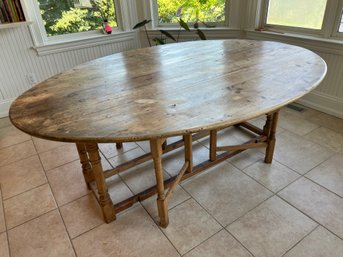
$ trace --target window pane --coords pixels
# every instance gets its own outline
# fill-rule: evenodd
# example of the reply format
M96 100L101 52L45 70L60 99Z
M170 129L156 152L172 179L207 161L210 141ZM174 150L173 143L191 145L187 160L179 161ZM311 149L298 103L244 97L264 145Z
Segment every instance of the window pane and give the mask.
M177 23L180 17L187 22L197 22L195 21L204 22L225 22L225 0L176 0L172 1L168 0L158 0L158 5L159 23Z
M286 26L306 28L313 29L321 29L323 21L327 0L269 0L269 5L267 19L267 24L282 25Z
M338 32L343 32L343 13L342 11L341 21Z
M95 1L89 0L37 0L44 23L45 28L48 36L51 36L65 34L101 29L103 23L103 19L108 19L109 25L113 27L117 26L116 18L115 15L114 0L99 0Z

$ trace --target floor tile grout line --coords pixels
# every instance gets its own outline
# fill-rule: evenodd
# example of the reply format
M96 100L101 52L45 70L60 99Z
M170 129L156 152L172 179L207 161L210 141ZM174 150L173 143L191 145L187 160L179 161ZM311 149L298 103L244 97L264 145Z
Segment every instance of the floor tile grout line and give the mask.
M219 233L226 230L225 229L223 226L221 229L206 239L190 249L188 251L181 255L182 257L189 253L193 250L195 249L201 245L206 242Z
M242 243L242 242L235 237L237 236L235 236L229 231L227 227L224 228L226 232L227 231L241 246L246 250L254 257L256 256Z
M193 199L196 203L200 205L203 210L212 218L223 228L226 227L222 225L209 211L210 210L206 210L208 209L206 208L195 199L185 188L180 185L191 197L191 198L187 200Z
M304 173L299 173L301 172L297 171L294 169L283 163L275 158L272 159L276 160L279 163L295 172L301 176L304 176L305 175L323 163L327 161L331 158L336 154L338 153L334 153L334 152L330 150L332 152L333 152L330 156L326 158L322 161ZM309 141L312 143L315 143L311 141Z
M73 244L68 230L62 215L61 213L56 199L49 181L45 171L45 169L42 162L40 155L38 153L38 157L42 167L44 171L45 176L51 192L53 198L55 202L57 208L56 208L59 214L59 216L63 224L65 232L68 237L70 245L72 248L75 256L77 256L76 251ZM34 143L34 147L37 153L37 149L35 144Z
M193 199L197 204L199 204L202 209L209 215L210 215L210 217L214 219L217 224L221 227L221 229L215 233L215 234L219 232L221 230L225 228L209 213L208 212L205 208L201 205L191 196L192 197L184 201L185 202ZM189 251L193 249L201 244L209 238L207 238L203 240L196 246L192 247ZM185 254L182 254L177 250L180 255L182 256ZM162 230L163 234L165 233L163 231L161 227L160 230ZM165 235L168 239L170 241L168 237L166 236L168 235ZM214 235L209 236L211 237Z
M26 221L16 225L13 227L8 229L8 231L10 231L19 227L23 225L39 218L45 215L55 211L59 208L56 205L56 207L50 210L40 214L34 217L27 220Z
M202 205L188 192L186 188L184 188L180 183L180 185L191 197L192 198L213 218L224 228L230 225L234 222L238 220L240 218L245 215L249 212L256 208L263 203L269 199L276 195L277 194L273 192L267 188L263 185L261 184L261 185L271 193L271 195L255 206L251 209L250 209L243 214L239 217L227 225L223 225L211 214L209 212L206 208ZM241 171L242 170L238 170L244 174L246 174ZM258 181L258 184L260 184L260 183ZM202 174L197 174L200 175Z
M29 141L32 141L32 137L30 135L30 139L24 140L7 146L0 147L0 150L5 150L3 149L9 148L13 146L16 146Z
M72 200L67 202L60 205L57 204L57 206L59 207L57 208L62 208L73 203L74 202L79 200L88 195L90 195L94 193L92 190L88 190L88 192L87 193ZM52 189L51 191L53 192ZM95 195L94 197L96 197ZM57 202L56 200L56 204Z
M22 225L31 221L40 217L57 209L58 209L58 206L56 200L54 196L50 185L46 176L45 171L44 174L44 175L46 179L47 183L43 183L45 184L39 186L42 186L46 184L48 185L51 192L52 196L53 199L55 204L55 208L52 209L46 212L42 213L35 217L27 220L25 222L18 224L15 226L9 229L6 229L9 231ZM44 172L44 170L44 169L41 162L39 155L38 156L39 160L42 167ZM28 190L25 192L32 190L32 189ZM35 150L36 152L36 149L34 145ZM6 217L5 220L6 222ZM37 188L36 186L35 188Z
M284 189L297 180L303 176L298 173L297 174L294 170L290 170L293 172L297 175L299 176L295 179L291 181L286 185L282 187L276 191L273 191L253 177L245 171L244 170L248 168L248 167L243 170L239 170L242 172L246 175L248 176L255 181L267 189L274 194L276 194ZM286 166L279 162L274 159L273 158L273 162L275 161L285 167L286 167ZM251 166L250 164L249 168Z
M317 221L308 214L305 212L301 210L289 201L281 196L282 195L277 195L278 197L284 201L297 210L310 219L314 222L320 225L342 240L343 240L343 237L342 237L338 235L326 226L318 221Z
M12 165L17 162L27 159L35 155L36 154L31 154L27 156L25 156L25 158L13 161L10 162L5 164L6 165L0 165L2 167L3 167L7 166Z
M335 195L343 200L343 196L342 196L330 189L323 185L322 185L318 182L317 182L314 180L308 177L305 176L303 177L309 180L313 183L325 189L331 193Z
M3 201L3 197L1 183L0 184L0 188L1 196L0 200L2 203L2 208L4 221L5 225L5 229L4 233L6 233L7 244L9 255L10 257L12 256L10 246L9 238L8 227L5 215L5 213Z
M88 230L83 232L76 236L71 239L71 241L72 241L91 231L92 231L99 227L103 225L108 225L114 222L116 222L116 220L109 223L109 224L104 221L102 223L95 226ZM122 212L116 214L119 214L115 217L119 217L124 214L128 211L134 208L137 208L140 203L138 202L134 204L134 205L127 209Z
M6 201L11 200L11 199L16 197L19 196L24 195L22 194L28 193L28 192L43 186L47 184L50 188L50 186L46 180L44 183L37 185L31 188L21 192L15 195L11 196L7 198L3 198L5 202Z
M310 232L305 235L295 244L289 249L282 254L281 257L283 257L284 256L298 245L307 237L311 234L318 228L322 225L318 224L316 224L318 225L314 227Z
M237 221L245 216L263 204L270 199L276 196L277 195L273 193L273 194L268 197L264 200L252 208L247 211L243 214L231 222L227 225L224 227L227 228Z
M140 203L144 210L148 215L151 219L154 224L155 224L162 235L163 236L167 239L172 246L179 255L180 256L182 256L182 254L178 251L176 247L173 243L166 235L163 231L163 230L160 226L155 220L152 216L146 209L144 205L140 202ZM169 214L169 209L168 212Z
M33 143L35 147L37 154L42 154L50 151L60 147L65 146L65 144L74 144L70 142L59 141L49 140L36 137L32 136L31 135ZM61 145L54 147L50 149L39 152L37 148L37 146L35 142L35 138L51 142L63 143L63 145Z
M69 161L55 167L47 169L43 166L43 163L42 165L45 172L46 173L54 172L52 171L55 170L59 168L68 164L70 164L74 162L79 161L79 159L75 159L70 161ZM39 158L41 158L41 157L38 153Z
M7 164L3 165L0 166L2 168L4 168L8 166L12 165L17 162L23 161L33 157L35 155L29 155L31 156L27 156L23 158L12 162ZM38 156L38 153L34 154Z

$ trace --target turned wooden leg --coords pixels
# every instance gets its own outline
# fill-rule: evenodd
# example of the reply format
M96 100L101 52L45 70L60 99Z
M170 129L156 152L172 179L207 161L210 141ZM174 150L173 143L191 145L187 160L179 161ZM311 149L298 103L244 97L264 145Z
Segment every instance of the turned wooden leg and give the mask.
M103 214L105 222L108 223L116 219L115 210L111 199L108 193L108 190L105 179L101 163L101 159L99 154L98 147L96 143L88 143L87 142L86 147L88 153L90 164L91 164L94 176L97 186L99 197L99 203L102 209Z
M123 147L123 143L116 143L116 149L122 149Z
M271 163L273 158L274 150L276 141L276 137L275 137L278 119L278 112L276 112L272 114L271 119L270 132L268 136L268 144L266 150L265 159L265 163ZM268 120L267 121L268 123Z
M273 114L268 114L266 115L267 117L266 122L263 128L263 136L264 134L267 138L268 140L271 130L272 118Z
M82 169L85 181L87 185L88 189L91 189L90 183L94 181L94 177L91 165L88 157L86 148L85 144L81 143L76 143L77 148L80 160L81 166L82 164Z
M211 130L210 133L210 161L215 161L217 158L217 130Z
M185 162L189 162L188 167L186 171L186 173L191 173L192 171L193 165L193 161L192 144L192 135L190 134L186 135L183 136L183 137L185 149Z
M151 153L153 158L155 171L156 180L157 194L158 195L157 200L158 213L160 220L160 226L164 228L165 228L169 225L168 208L166 198L164 190L164 182L161 155L162 157L162 146L163 140L161 139L151 139L150 142Z

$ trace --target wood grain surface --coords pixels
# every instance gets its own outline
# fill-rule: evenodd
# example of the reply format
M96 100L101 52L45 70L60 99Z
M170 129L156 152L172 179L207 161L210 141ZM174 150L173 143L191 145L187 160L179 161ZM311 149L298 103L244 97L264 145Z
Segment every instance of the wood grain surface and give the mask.
M74 142L115 142L136 141L184 134L229 126L272 111L298 99L316 87L323 79L327 70L325 62L316 54L303 48L275 42L243 40L217 40L188 42L133 50L104 57L84 64L50 78L27 91L15 100L10 109L10 119L17 128L34 136L52 140Z

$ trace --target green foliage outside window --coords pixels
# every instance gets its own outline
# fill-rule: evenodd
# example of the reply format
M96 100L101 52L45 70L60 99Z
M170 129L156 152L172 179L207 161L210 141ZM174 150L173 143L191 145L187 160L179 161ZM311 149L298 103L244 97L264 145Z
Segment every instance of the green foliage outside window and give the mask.
M91 1L84 1L90 3L86 6L78 6L75 2L82 2L82 1L66 0L38 0L41 13L46 31L48 36L66 34L94 30L102 28L103 19L107 19L110 26L115 27L117 26L114 4L114 0L100 0L94 1L96 5L91 6Z
M172 0L174 1L166 0L157 0L158 5L159 23L177 23L180 17L187 22L195 22L199 21L204 22L225 22L225 0Z

